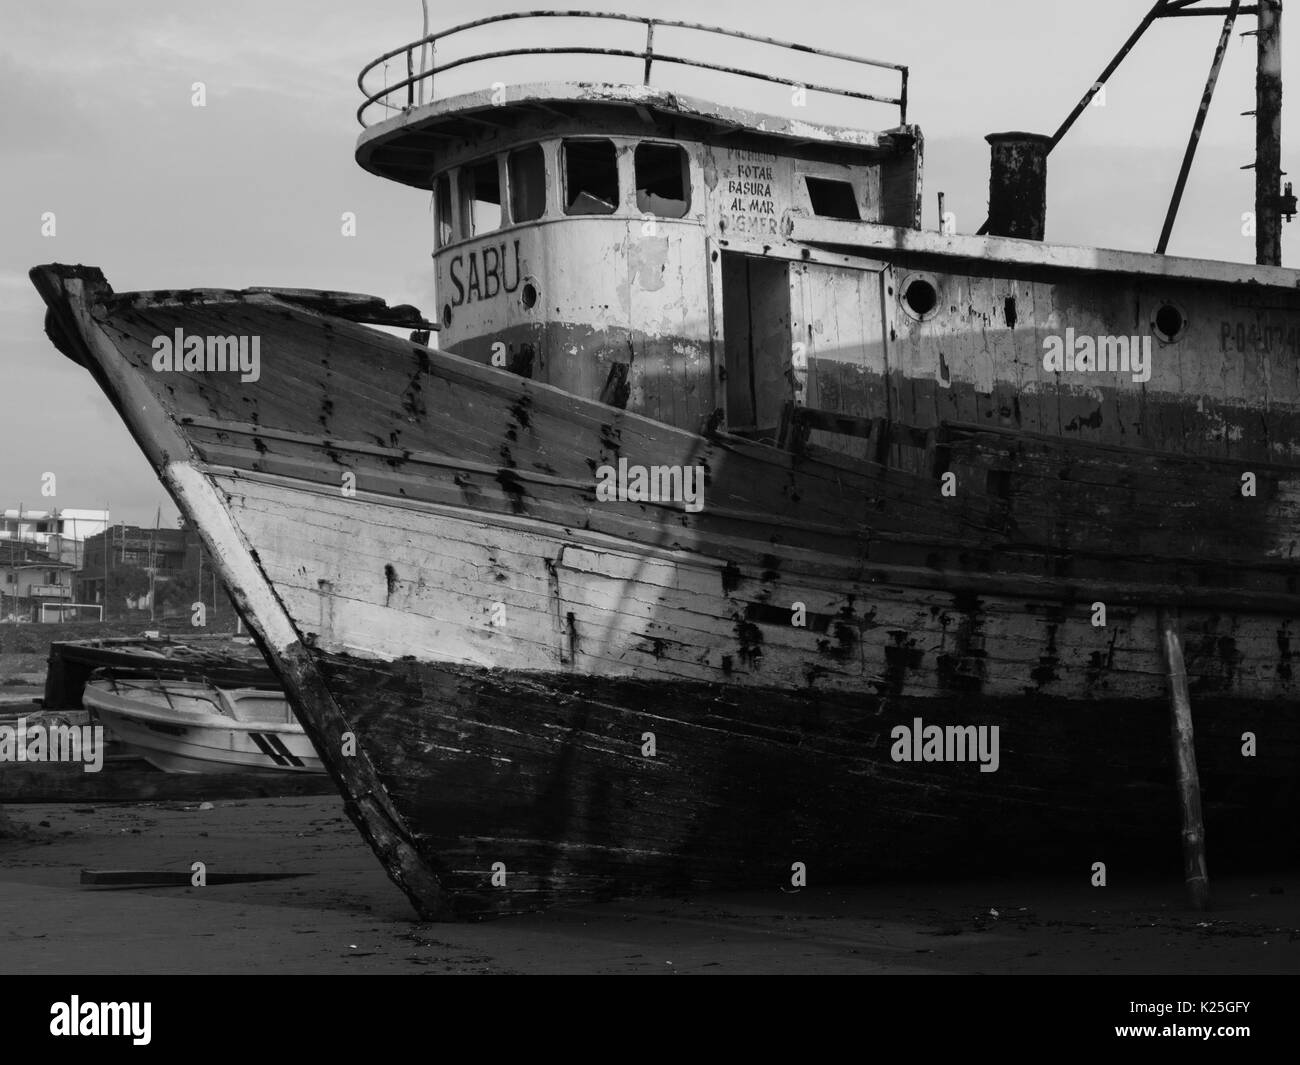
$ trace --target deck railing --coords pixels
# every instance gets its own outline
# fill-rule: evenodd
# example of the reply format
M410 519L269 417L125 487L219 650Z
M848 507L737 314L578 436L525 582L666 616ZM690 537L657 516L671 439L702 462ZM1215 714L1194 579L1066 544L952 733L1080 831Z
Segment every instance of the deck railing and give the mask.
M369 125L367 111L376 106L388 112L400 112L435 101L434 77L456 68L494 59L531 55L597 55L633 59L642 61L641 83L649 86L654 62L674 64L790 86L841 97L898 106L900 124L906 124L909 67L733 30L694 23L625 14L581 11L535 11L502 14L479 19L428 35L382 55L367 65L358 76L358 85L365 98L356 115L363 128ZM758 71L713 63L654 50L654 35L657 27L696 31L770 45L791 51L899 72L900 88L897 96L828 86ZM438 44L460 33L491 24L523 19L582 18L640 23L646 27L645 48L639 51L589 46L519 47L474 54L438 65L436 61ZM398 56L404 56L405 77L394 83L374 88L367 78Z

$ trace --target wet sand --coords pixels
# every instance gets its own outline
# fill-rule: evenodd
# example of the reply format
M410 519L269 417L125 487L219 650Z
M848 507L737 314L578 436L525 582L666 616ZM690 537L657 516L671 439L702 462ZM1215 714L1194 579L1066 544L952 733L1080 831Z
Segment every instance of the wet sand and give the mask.
M227 973L1217 973L1300 973L1300 874L1215 880L1211 863L1213 909L1200 915L1185 909L1177 870L1166 880L1090 887L1086 868L1079 878L878 885L845 889L770 890L602 904L474 924L420 924L346 818L337 797L218 801L209 810L182 803L89 806L53 805L9 806L0 844L0 971L9 974ZM293 879L206 887L94 888L79 884L81 869L188 869L198 859L212 872L290 872L307 874Z

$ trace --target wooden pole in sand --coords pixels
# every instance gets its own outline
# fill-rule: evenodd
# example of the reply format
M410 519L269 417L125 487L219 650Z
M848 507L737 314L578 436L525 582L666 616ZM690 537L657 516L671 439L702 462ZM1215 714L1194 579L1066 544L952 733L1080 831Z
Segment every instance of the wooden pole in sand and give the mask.
M1196 910L1204 910L1208 903L1208 877L1205 854L1205 844L1198 774L1195 756L1192 716L1177 611L1162 609L1157 613L1161 644L1169 685L1173 745L1182 820L1182 841L1185 880L1191 905Z

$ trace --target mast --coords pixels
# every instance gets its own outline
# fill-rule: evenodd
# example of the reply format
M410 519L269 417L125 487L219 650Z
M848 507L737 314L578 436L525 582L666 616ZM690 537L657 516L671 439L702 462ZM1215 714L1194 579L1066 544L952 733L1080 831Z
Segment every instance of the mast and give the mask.
M1281 169L1281 114L1282 92L1281 43L1281 0L1258 0L1256 100L1256 155L1255 164L1256 262L1261 265L1280 265L1282 216L1287 209L1280 194Z

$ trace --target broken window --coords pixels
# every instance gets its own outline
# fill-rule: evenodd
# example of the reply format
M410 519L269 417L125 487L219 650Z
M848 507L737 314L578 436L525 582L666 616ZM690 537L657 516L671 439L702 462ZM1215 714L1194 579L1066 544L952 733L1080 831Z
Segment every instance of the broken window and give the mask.
M860 215L855 194L851 182L805 176L805 182L814 213L821 216L847 220L860 220Z
M512 221L517 223L535 220L543 215L545 207L545 171L543 151L539 144L511 151L508 158Z
M572 215L613 214L620 200L616 152L613 143L606 140L566 140L563 145L564 168L565 212Z
M453 226L450 184L450 180L447 174L437 176L435 183L435 215L436 247L440 249L453 240Z
M686 152L678 145L644 143L637 146L635 153L635 182L638 211L666 218L679 218L685 215L689 207L689 166Z
M497 161L495 157L462 167L459 178L462 236L467 237L500 228L502 218L500 181Z

